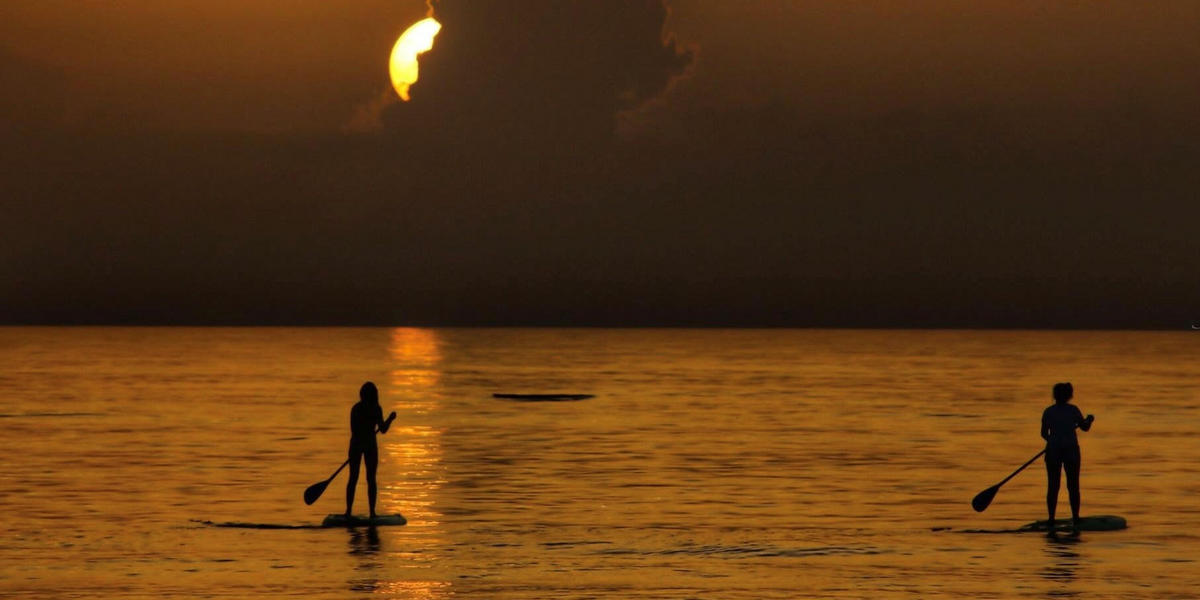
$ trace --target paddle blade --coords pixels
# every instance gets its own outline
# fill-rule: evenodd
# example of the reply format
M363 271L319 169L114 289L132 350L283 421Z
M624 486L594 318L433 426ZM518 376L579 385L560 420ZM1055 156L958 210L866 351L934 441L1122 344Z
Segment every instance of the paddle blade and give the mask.
M304 491L304 501L306 505L312 505L323 493L332 479L328 479L310 486Z
M989 506L1001 486L997 484L981 492L973 498L971 505L976 512L982 512Z

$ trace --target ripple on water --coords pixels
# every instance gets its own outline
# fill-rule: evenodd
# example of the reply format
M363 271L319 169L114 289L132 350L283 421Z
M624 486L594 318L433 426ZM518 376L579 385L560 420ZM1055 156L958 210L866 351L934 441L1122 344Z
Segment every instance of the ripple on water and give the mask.
M604 555L628 555L661 556L683 555L726 558L789 557L804 557L846 555L873 555L882 554L886 551L870 546L829 546L785 547L769 545L728 545L711 544L706 545L661 549L643 549L615 548L598 550L593 554Z

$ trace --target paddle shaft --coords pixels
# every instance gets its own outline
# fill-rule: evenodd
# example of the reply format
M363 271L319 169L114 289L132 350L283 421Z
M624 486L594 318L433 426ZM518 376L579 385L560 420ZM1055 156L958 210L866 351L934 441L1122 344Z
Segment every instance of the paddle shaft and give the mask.
M1046 450L1044 449L1038 453L997 484L996 487L1001 486L1011 479L1039 458L1045 454Z
M1011 474L1003 480L997 484L997 487L1002 485L1027 467L1040 457L1045 454L1046 450L1045 448L1036 455L1017 469ZM1086 423L1090 426L1090 422ZM1074 426L1079 428L1079 425Z
M989 506L995 495L1002 486L1047 452L1043 449L1000 482L986 489L975 496L972 500L972 507L977 512L981 512ZM1090 416L1085 422L1084 430L1090 429L1092 417Z
M340 472L342 470L349 464L349 457L340 467L339 465L338 469L326 480L327 483L332 481Z
M341 470L348 466L350 462L350 458L346 458L348 459L325 481L330 482L339 474ZM377 425L374 431L375 433L379 433L382 429ZM390 418L388 422L390 425Z
M998 483L996 487L1001 486L1027 467L1040 457L1046 453L1046 449L1044 449L1018 468L1010 475ZM1086 423L1090 426L1090 422ZM1075 427L1079 427L1078 423Z
M311 505L322 495L329 484L346 466L350 464L349 456L346 461L327 479L312 485L307 488L304 493L304 500L306 504ZM394 412L389 417L385 425L389 425L394 418L395 414ZM375 427L375 433L382 431L382 427Z

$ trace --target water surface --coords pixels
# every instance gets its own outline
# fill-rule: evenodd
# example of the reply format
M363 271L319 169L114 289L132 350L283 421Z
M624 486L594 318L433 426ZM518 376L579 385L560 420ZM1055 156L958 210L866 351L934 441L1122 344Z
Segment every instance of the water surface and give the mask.
M0 594L6 597L79 597L534 598L997 598L1067 596L1094 598L1190 597L1199 586L1200 398L1200 333L744 330L2 328L0 340ZM1092 432L1082 435L1084 513L1125 515L1131 528L1055 542L1038 535L979 535L956 530L1012 527L1043 516L1044 475L1039 462L1005 486L985 514L971 512L969 500L1041 449L1037 426L1054 382L1070 380L1082 411L1098 416ZM344 507L344 474L311 508L300 500L305 487L328 476L344 458L350 409L362 381L376 381L384 409L401 415L381 442L381 512L402 512L409 526L371 530L252 530L209 527L194 520L308 525ZM596 394L580 402L530 403L492 399L492 392Z

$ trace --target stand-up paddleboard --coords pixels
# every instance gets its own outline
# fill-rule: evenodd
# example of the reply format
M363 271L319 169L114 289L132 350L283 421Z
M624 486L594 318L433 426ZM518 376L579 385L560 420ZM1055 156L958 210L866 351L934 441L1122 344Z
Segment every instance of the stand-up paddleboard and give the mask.
M1113 531L1127 529L1127 522L1123 517L1110 515L1082 517L1079 526L1080 531ZM1010 533L1025 533L1038 532L1045 533L1050 531L1048 521L1042 520L1026 524L1014 529L956 529L945 527L934 528L933 531L949 531L961 533L985 533L989 534ZM1056 519L1054 523L1054 532L1072 532L1072 519L1066 519Z
M250 529L322 529L342 527L379 526L401 526L407 523L406 519L401 514L379 515L374 518L356 515L348 519L342 514L331 514L326 517L321 524L292 524L241 522L215 522L207 520L192 519L193 522L214 527Z
M1128 525L1124 517L1108 515L1081 517L1079 525L1079 531L1110 531L1126 529ZM1056 531L1071 531L1073 527L1072 519L1056 519L1052 524L1047 520L1037 521L1023 525L1019 530L1034 532L1047 532L1052 528Z
M345 527L368 526L404 526L408 521L401 514L383 515L378 515L374 517L355 515L348 517L343 514L330 514L323 520L322 527Z

